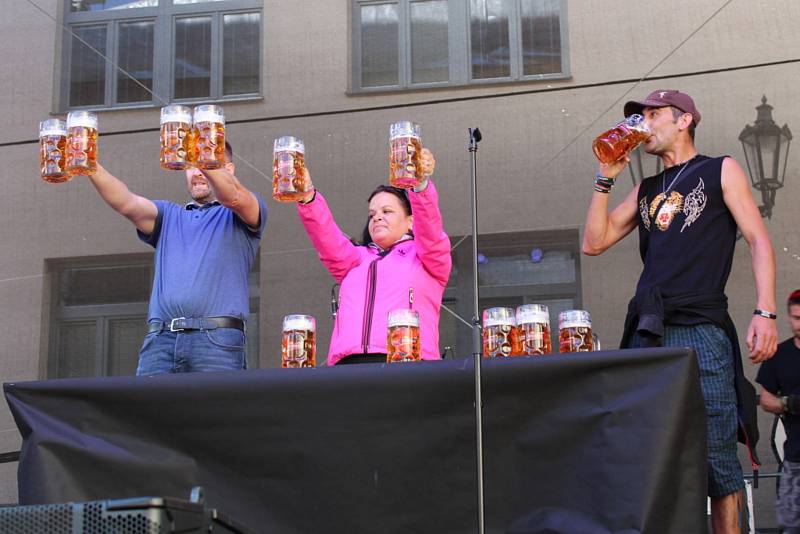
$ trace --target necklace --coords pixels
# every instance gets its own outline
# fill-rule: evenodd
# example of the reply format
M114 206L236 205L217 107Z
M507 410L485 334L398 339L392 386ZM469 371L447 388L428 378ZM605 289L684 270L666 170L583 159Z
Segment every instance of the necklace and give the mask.
M682 173L697 156L697 154L682 164L681 168L671 182L669 186L665 186L665 180L666 168L662 173L662 191L666 196L666 191L671 189L678 179Z

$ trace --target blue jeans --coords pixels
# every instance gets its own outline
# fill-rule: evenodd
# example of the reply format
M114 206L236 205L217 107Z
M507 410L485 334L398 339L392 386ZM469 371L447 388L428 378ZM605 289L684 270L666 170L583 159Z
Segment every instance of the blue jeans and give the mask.
M139 355L139 362L136 374L140 376L173 373L237 370L247 369L245 350L245 332L234 328L218 328L211 330L199 330L172 332L168 330L146 334Z

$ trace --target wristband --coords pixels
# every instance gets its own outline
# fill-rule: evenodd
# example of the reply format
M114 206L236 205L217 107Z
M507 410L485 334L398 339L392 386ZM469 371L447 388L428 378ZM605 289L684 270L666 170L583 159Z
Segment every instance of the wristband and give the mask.
M610 192L610 188L607 189L600 186L596 184L594 187L594 190L600 193L609 194Z
M757 308L756 308L753 313L755 315L770 319L775 320L777 319L777 315L774 313Z

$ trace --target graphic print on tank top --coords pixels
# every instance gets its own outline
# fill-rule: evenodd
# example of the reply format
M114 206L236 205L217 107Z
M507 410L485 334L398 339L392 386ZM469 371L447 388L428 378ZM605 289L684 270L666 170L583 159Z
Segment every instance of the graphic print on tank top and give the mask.
M639 200L639 211L644 227L649 231L651 227L651 221L654 221L656 228L661 231L667 231L675 219L681 212L684 216L684 222L680 232L684 231L700 218L707 204L707 197L705 193L705 186L702 176L698 173L689 179L698 181L696 185L685 197L677 190L663 191L657 194L648 205L646 195Z

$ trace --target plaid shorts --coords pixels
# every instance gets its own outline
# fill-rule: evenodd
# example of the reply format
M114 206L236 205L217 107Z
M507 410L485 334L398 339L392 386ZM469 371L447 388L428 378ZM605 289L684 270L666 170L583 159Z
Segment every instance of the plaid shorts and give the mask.
M697 355L700 372L701 389L704 397L707 420L708 446L708 496L713 497L720 497L742 489L744 485L743 473L737 455L737 434L738 424L732 347L729 339L723 329L713 324L704 323L690 326L665 325L665 334L662 340L664 347L693 347ZM641 347L641 339L637 333L632 341L631 347Z

